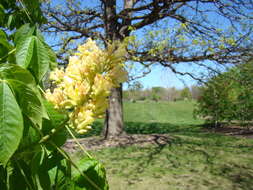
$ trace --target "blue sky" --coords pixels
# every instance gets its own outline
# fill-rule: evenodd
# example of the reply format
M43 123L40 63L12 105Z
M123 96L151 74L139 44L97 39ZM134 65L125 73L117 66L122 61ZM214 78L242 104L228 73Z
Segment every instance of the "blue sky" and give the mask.
M170 87L182 88L186 86L190 86L198 83L189 77L185 76L180 76L176 75L172 72L169 69L157 66L153 66L152 69L151 73L150 73L144 77L138 80L139 81L143 84L144 88L150 88L155 86ZM194 65L188 65L184 64L180 66L179 65L180 71L186 72L187 71L193 72L197 72L202 71L198 68L193 66ZM83 1L83 3L89 6L95 6L93 5L97 3L97 0L93 0L89 1ZM224 26L220 26L223 28L226 28L227 24L224 19L216 19L216 22L220 22L219 23ZM52 0L53 4L60 4L64 6L64 2L67 0ZM214 15L210 15L210 18L214 19ZM55 40L51 38L51 42ZM127 85L125 85L126 89ZM168 25L165 26L169 27Z
M145 89L146 88L150 88L155 86L159 86L167 88L174 87L179 88L183 88L186 86L190 86L196 84L196 81L186 76L179 76L170 71L168 68L158 67L160 66L155 66L154 68L153 66L151 73L140 79L137 81L141 82Z

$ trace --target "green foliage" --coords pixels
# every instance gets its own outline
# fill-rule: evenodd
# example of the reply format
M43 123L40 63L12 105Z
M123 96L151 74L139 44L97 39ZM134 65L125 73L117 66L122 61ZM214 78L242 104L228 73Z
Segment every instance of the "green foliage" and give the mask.
M180 94L182 99L189 99L187 100L191 99L191 93L189 88L185 87L186 88L182 89L181 94Z
M139 101L147 100L154 101L172 101L185 100L189 100L193 99L196 100L200 97L200 93L199 86L191 86L190 88L186 87L183 89L176 89L175 87L169 88L160 87L156 86L158 87L153 87L150 89L143 89L141 88L139 89L131 87L127 90L123 90L123 98L124 100Z
M233 120L236 120L243 124L247 123L253 119L253 87L252 89L253 83L252 77L253 71L252 66L252 62L248 62L231 69L227 72L221 74L210 79L206 85L202 87L202 96L198 101L197 108L194 114L204 117L212 122L216 123L221 122L229 122Z
M26 0L14 1L15 0L7 1L4 0L0 2L0 17L1 15L0 27L6 30L0 30L0 190L13 190L17 189L28 190L55 189L59 190L80 189L79 187L88 189L92 189L98 186L98 189L108 189L104 168L98 162L91 158L80 163L79 174L72 170L72 166L78 168L68 155L61 147L66 141L68 136L65 126L68 120L66 114L56 112L51 104L45 101L41 93L43 90L43 79L49 68L53 69L56 65L56 56L52 50L45 42L38 28L38 24L44 21L44 17L40 13L40 4L38 0L30 1ZM90 180L92 184L87 184L87 175Z
M104 168L97 160L88 158L87 156L79 161L78 166L81 166L77 169L80 170L87 176L87 180L83 180L83 177L78 171L74 171L73 176L73 180L75 184L75 189L91 190L96 189L103 190L107 190L109 189L107 181L105 180L106 178L105 170ZM94 186L92 184L93 181L96 182L95 189Z
M24 26L20 28L17 32L15 36L16 50L16 60L17 64L24 68L28 68L28 70L30 70L37 80L37 81L41 81L47 70L48 70L50 61L49 54L51 54L50 48L49 50L47 46L45 46L39 35L34 31L38 31L33 27L29 29L28 30L28 25L24 25ZM19 36L25 33L26 32L24 38L20 38Z
M21 139L23 131L23 120L22 116L21 111L13 94L8 84L4 81L0 81L0 108L1 106L0 113L0 163L1 163L5 166L10 158L16 150L17 149Z
M42 14L40 7L40 1L36 0L32 1L26 0L21 0L17 1L19 2L18 4L16 0L1 0L0 5L0 14L1 18L0 25L1 27L5 27L11 30L21 27L21 26L26 23L39 24L44 23L47 21L46 20Z

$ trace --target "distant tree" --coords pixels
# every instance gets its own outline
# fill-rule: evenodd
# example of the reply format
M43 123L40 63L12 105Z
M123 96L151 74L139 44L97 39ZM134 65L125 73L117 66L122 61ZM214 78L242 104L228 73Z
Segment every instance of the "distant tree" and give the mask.
M165 88L161 87L157 87L159 86L155 87L152 87L151 90L151 99L155 101L157 101L161 100L164 95L166 92Z
M135 100L140 100L143 93L142 92L143 86L141 82L139 81L133 81L133 83L129 85L128 90L123 91L123 98L128 100L137 101Z
M180 93L181 99L186 100L184 99L189 100L192 98L190 89L187 87L185 87L185 88L181 90L181 95Z

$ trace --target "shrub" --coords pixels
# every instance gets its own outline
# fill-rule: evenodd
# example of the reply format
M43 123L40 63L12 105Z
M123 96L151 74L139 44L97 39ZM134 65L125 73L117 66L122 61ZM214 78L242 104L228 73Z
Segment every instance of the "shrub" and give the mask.
M253 83L252 77L253 75L252 62L248 62L235 67L224 73L218 75L210 79L206 84L202 86L201 91L201 96L197 102L197 107L194 114L205 118L216 125L220 122L230 122L235 120L242 123L247 123L253 119Z

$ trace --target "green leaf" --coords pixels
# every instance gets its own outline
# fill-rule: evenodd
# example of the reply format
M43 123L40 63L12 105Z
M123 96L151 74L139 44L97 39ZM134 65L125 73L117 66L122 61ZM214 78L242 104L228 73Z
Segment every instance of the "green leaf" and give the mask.
M49 120L44 119L43 122L42 131L44 135L48 134L50 133L52 129L54 129L58 130L55 134L51 136L50 140L54 142L57 146L61 146L66 142L68 135L68 134L64 126L60 126L67 120L67 115L60 113L56 110L55 110L53 105L47 101L44 101L44 104L48 113L49 119ZM47 143L46 146L48 150L53 150L56 148L49 143ZM61 129L56 129L59 127L61 127Z
M64 158L62 154L57 151L52 151L50 155L48 157L47 162L43 163L45 164L44 166L46 170L50 170L54 168L59 165ZM53 179L53 176L52 177Z
M36 84L34 79L31 73L27 70L17 65L11 64L0 64L0 79L12 79L20 81L31 87L36 87Z
M13 48L12 45L9 44L6 33L2 30L0 28L0 60L1 62L5 62L7 60L8 56L8 54L11 50Z
M51 133L50 140L50 142L48 142L45 143L47 149L50 150L55 150L56 148L50 144L52 143L49 143L52 142L59 147L61 147L64 143L65 145L66 139L67 141L68 134L64 126L63 127L62 125L60 129L56 129L60 126L55 126L52 121L48 120L44 119L46 120L43 120L43 124L42 129L44 135L50 134L52 129L55 129L58 131L53 134L53 136Z
M40 148L38 143L41 138L41 136L39 132L33 127L31 122L25 115L24 118L24 127L23 136L19 146L19 149L22 149L22 153L24 153L26 157L28 154L24 152L29 152L30 154L28 155L35 153L33 152L39 151Z
M47 50L49 57L50 61L50 65L49 65L51 70L52 70L56 68L58 64L57 62L57 58L55 52L50 48L52 47L48 46L45 42L44 44Z
M83 172L83 173L87 178L83 177L77 170L74 170L73 175L73 180L75 184L75 189L94 190L96 189L107 190L109 189L108 183L106 179L106 173L104 168L97 160L88 158L87 157L78 162L78 166L79 170ZM88 181L87 177L88 178L90 179ZM93 185L92 183L93 181Z
M32 36L30 36L23 38L24 39L18 41L16 48L16 61L18 65L24 68L27 68L29 65L33 56L34 46L35 41L36 37Z
M24 160L20 159L18 160L14 160L16 161L12 162L13 167L13 171L11 175L10 174L9 184L10 188L8 189L13 190L20 189L25 190L36 189L36 182L32 175L31 174L31 170L29 165Z
M25 181L24 177L21 172L17 165L16 164L15 162L13 165L12 172L9 174L8 179L9 177L8 182L8 190L22 189L26 190L27 189L27 185Z
M11 28L11 26L14 20L13 14L12 14L10 15L9 15L7 23L7 27L10 28Z
M10 88L5 82L1 81L0 84L0 162L4 165L6 165L8 161L18 147L23 133L23 120L22 116L21 111L12 92Z
M49 118L52 123L53 127L57 127L58 126L64 121L67 119L67 115L59 112L59 111L54 108L54 105L46 100L44 100L43 103L47 111Z
M42 150L36 153L33 158L31 164L31 169L32 175L36 176L37 184L39 187L39 189L46 189L50 190L51 189L51 185L50 178L48 172L47 165L48 157L45 149L42 149Z
M6 16L4 7L0 4L0 18L1 18L0 22L0 26L2 26L6 23L4 23L5 17Z
M46 48L42 42L36 37L34 37L34 43L33 54L30 66L28 67L36 78L38 83L39 82L42 80L42 79L44 75L45 75L49 68L49 63L50 61L47 49Z
M33 26L31 27L29 23L23 25L15 32L14 39L14 43L17 45L20 40L26 37L32 36L35 30L35 27Z
M0 166L0 184L1 190L8 190L7 185L7 174L6 169L2 166Z
M12 48L11 47L11 46L8 41L6 33L2 30L0 28L0 44L7 48L8 49Z
M42 104L35 91L24 83L16 80L8 80L8 84L11 85L12 88L15 93L16 99L21 109L23 114L27 116L34 124L40 127L42 126L43 109Z

